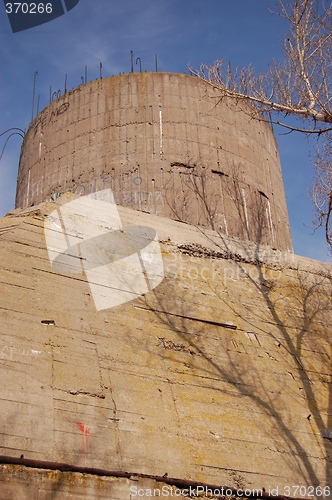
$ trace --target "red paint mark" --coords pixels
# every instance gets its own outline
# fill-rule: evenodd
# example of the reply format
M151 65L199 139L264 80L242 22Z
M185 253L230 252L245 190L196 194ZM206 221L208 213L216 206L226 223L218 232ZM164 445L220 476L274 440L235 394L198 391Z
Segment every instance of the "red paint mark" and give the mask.
M87 425L81 422L75 422L75 423L71 420L67 418L66 417L66 421L70 422L73 425L77 424L76 425L81 432L82 442L82 454L84 465L85 467L86 465L86 456L89 451L89 437L94 434L90 432L90 427L88 427L89 421L88 419ZM77 404L75 410L76 412L76 416L78 412L77 409Z
M89 445L90 432L90 428L86 426L82 423L80 422L76 422L76 424L80 430L82 434L82 454L84 462L84 466L86 466L86 454L88 453Z

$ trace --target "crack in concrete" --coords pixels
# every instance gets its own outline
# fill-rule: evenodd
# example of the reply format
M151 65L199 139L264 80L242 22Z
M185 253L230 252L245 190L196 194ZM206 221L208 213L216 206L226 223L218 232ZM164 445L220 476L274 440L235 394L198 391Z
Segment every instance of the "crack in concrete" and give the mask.
M93 393L86 391L82 389L75 390L67 389L63 389L54 385L53 384L52 389L58 390L63 392L68 393L72 395L86 395L90 397L94 397L102 399L104 399L106 398L105 394L101 393Z

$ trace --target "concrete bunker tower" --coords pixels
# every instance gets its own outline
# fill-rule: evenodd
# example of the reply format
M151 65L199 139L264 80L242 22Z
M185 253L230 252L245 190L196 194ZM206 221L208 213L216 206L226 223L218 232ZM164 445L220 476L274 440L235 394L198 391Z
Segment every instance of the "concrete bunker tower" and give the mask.
M248 490L252 498L329 497L332 478L331 445L331 266L286 252L292 248L283 184L275 139L269 124L250 119L250 109L219 98L215 91L196 78L183 75L157 73L124 75L88 83L55 100L35 118L25 136L20 161L16 203L17 209L0 220L1 285L0 304L0 368L1 372L0 453L0 489L2 498L39 499L81 498L126 500L153 496L192 497L209 490L215 498L227 497L242 500ZM150 267L122 266L124 260L139 253L142 263L162 262L163 272L153 274L159 283L151 281ZM97 307L94 291L96 284L112 295L112 305ZM113 302L114 298L144 277L147 289L132 286L130 300ZM157 234L161 260L151 249L145 259L141 251ZM97 193L111 188L118 206L96 207L88 201L112 200L111 193ZM121 224L113 226L105 216L109 207L116 209ZM82 272L66 272L66 255L74 258ZM101 246L98 231L102 224L110 244ZM96 266L86 266L85 255L94 257ZM117 279L114 263L126 271ZM92 227L97 233L85 235L85 227ZM56 238L49 245L50 226ZM128 235L137 237L134 250ZM90 273L99 270L98 283Z
M45 108L32 123L26 134L22 147L17 184L16 207L27 207L49 200L54 200L68 190L82 195L112 187L117 204L195 225L212 228L228 236L263 244L282 251L292 251L292 245L281 170L276 141L268 123L251 120L242 103L241 110L232 102L224 99L221 103L218 93L199 79L181 74L159 73L135 73L94 81L68 92Z

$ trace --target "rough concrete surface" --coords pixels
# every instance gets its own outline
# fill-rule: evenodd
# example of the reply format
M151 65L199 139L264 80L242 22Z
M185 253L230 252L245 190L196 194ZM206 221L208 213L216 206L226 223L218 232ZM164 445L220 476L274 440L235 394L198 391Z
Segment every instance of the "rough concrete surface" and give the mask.
M8 500L25 499L43 499L47 500L60 499L91 499L118 500L147 497L179 497L179 491L183 492L182 498L188 496L190 492L196 493L196 489L184 485L180 487L166 483L160 479L144 478L133 476L129 478L100 476L95 474L65 472L49 469L31 468L18 465L0 465L0 498ZM212 490L218 493L217 488ZM198 494L202 492L198 489Z
M140 479L141 484L152 484L154 476L235 487L276 489L283 495L287 486L303 485L307 498L311 497L308 487L331 485L331 331L331 266L232 238L227 239L221 234L125 207L118 207L123 224L154 227L161 243L165 277L161 284L144 296L111 309L96 311L86 276L56 273L49 262L44 233L45 218L57 206L70 200L69 194L55 201L12 212L0 221L0 279L1 283L0 322L1 413L0 454L7 457L68 464L72 466L147 475L152 479ZM0 472L0 498L130 498L131 478L102 478L70 472L38 472L39 468L6 464Z
M243 103L239 106L224 98L221 103L219 93L197 78L181 74L163 73L133 73L95 81L74 89L55 100L39 113L26 132L21 151L15 207L26 207L56 198L67 191L83 195L111 187L115 195L117 204L201 226L212 227L226 235L244 240L262 242L282 251L292 250L292 246L284 188L277 145L271 128L266 122L251 119L252 108Z

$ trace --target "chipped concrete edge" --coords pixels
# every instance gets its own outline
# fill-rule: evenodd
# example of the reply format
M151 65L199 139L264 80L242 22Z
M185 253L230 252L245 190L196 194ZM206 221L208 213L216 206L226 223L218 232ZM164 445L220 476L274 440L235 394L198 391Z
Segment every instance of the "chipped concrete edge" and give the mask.
M232 237L232 238L216 231L194 226L184 222L171 220L162 216L132 209L128 207L117 206L120 217L127 224L142 223L154 228L157 232L161 244L171 247L173 251L197 258L225 259L262 266L273 269L288 269L311 273L328 278L332 278L332 264L297 255L291 252L282 252L271 247L248 242ZM7 219L12 221L13 218L34 218L43 220L54 210L55 206L60 206L80 196L69 193L66 193L53 202L46 202L27 208L19 208L7 213L3 220Z

